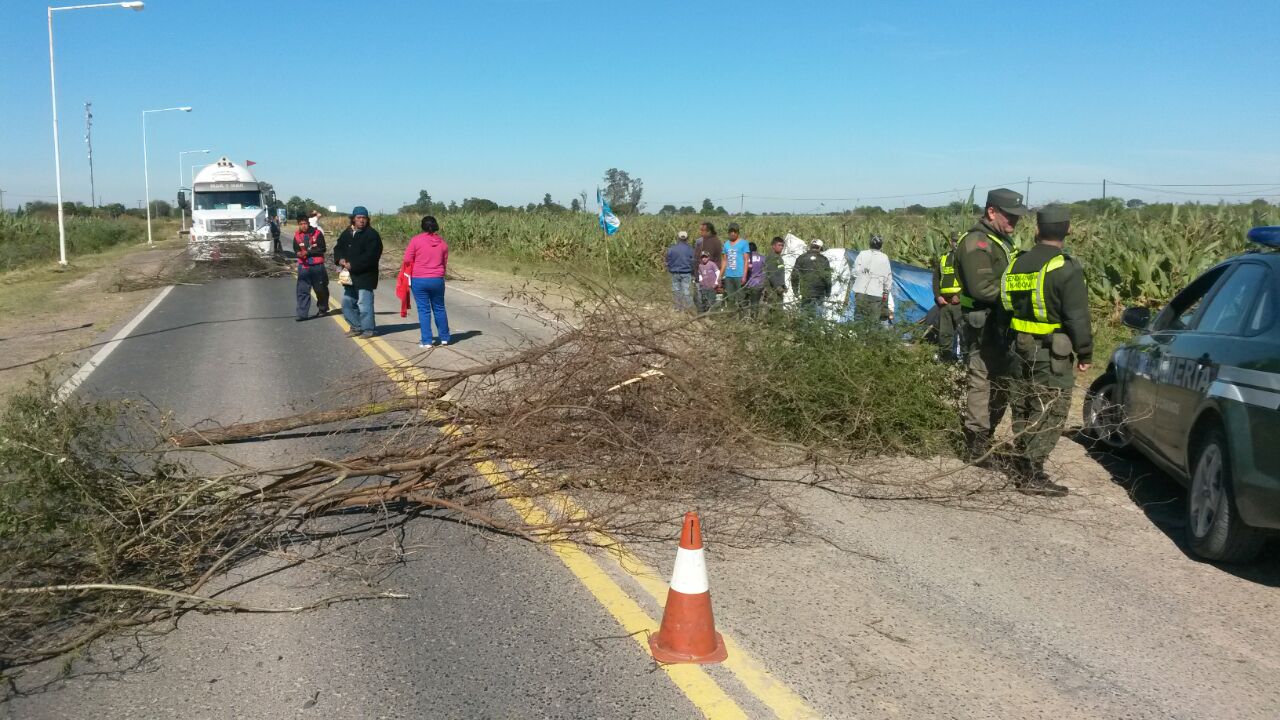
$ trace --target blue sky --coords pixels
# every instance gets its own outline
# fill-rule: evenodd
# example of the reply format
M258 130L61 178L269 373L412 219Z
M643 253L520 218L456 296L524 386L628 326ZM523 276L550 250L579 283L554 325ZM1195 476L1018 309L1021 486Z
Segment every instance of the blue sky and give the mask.
M1024 180L1091 182L1098 185L1031 185L1031 202L1097 196L1102 179L1136 183L1275 183L1265 188L1183 188L1186 197L1113 186L1120 197L1216 200L1219 193L1255 192L1280 200L1280 55L1273 36L1280 23L1280 2L1060 2L1041 7L1007 2L697 2L591 3L567 0L355 1L148 0L145 12L105 9L58 13L55 26L65 197L87 202L89 183L83 136L83 102L93 101L96 187L104 200L134 204L143 197L140 111L190 103L196 111L149 116L152 196L170 198L178 185L177 152L201 148L260 163L255 169L283 195L307 195L325 204L393 209L426 188L439 200L485 197L507 204L538 201L546 191L565 204L581 190L592 194L606 168L621 167L644 180L647 209L711 198L736 211L742 193L746 210L809 211L862 205L943 204L964 192L897 199L889 196ZM6 0L0 7L0 185L7 205L54 194L45 2Z

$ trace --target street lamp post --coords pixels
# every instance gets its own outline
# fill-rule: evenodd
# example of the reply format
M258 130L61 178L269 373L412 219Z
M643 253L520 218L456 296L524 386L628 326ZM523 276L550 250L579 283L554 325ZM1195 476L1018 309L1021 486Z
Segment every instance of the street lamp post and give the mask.
M179 160L179 190L181 193L181 181L182 159L183 156L189 154L207 154L212 151L208 149L203 150L195 150L183 151L178 154ZM185 222L185 209L181 209L181 226L184 231L186 229Z
M147 153L146 128L146 114L173 111L192 112L192 107L186 106L167 108L152 110L144 110L142 114L143 134L144 164L144 184L146 196L146 208L147 226L148 246L153 244L152 234L150 201L149 188L149 171Z
M144 9L144 2L119 2L57 7L47 7L51 88L52 118L55 159L55 179L58 204L57 208L59 232L59 265L67 266L65 226L61 182L60 161L60 151L56 94L56 77L54 57L53 30L53 12L110 7L118 7L140 11Z

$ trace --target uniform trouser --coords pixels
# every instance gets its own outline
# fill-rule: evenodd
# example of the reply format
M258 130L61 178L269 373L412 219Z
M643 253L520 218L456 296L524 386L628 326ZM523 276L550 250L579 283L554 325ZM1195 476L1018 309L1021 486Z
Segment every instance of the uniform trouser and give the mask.
M1003 324L992 318L990 310L973 310L964 313L962 326L965 361L967 368L967 389L964 416L964 429L977 437L989 439L1005 413L1008 403L1009 354Z
M882 297L869 295L861 293L854 293L855 307L855 321L863 323L879 323L882 319L884 308L884 302Z
M692 273L687 273L671 272L672 289L675 308L682 311L690 309L694 306L693 287L693 277Z
M1069 342L1047 347L1044 338L1018 332L1012 344L1012 422L1017 453L1036 465L1043 464L1055 446L1065 424L1070 405L1074 383L1073 366Z
M329 294L327 273L324 264L305 267L299 267L296 285L296 297L297 301L296 314L298 318L305 319L310 315L311 293L314 288L317 304L317 309L323 312L329 309Z
M961 305L955 304L948 304L939 307L937 336L940 355L943 359L949 361L957 357L956 343L958 334L963 318Z

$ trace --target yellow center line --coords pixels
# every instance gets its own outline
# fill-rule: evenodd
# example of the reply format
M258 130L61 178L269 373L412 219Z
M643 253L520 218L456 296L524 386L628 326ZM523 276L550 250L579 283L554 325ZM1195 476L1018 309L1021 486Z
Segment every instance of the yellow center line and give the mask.
M761 662L737 645L731 636L721 630L729 656L723 663L751 693L773 711L776 716L785 720L820 717L791 688L771 675ZM621 570L631 576L661 607L665 607L668 585L656 571L617 540L599 531L591 531L587 534L595 543L605 548L607 557ZM557 492L552 498L561 503L566 515L571 519L583 518L588 514L571 496ZM522 473L537 473L536 469L522 460L507 460L512 467Z
M648 656L647 636L658 629L658 623L582 549L558 536L549 545L561 561L593 596L636 641ZM781 719L818 717L795 693L770 675L761 664L724 635L731 656L724 664L738 677L745 687ZM708 718L747 718L746 714L719 684L699 665L661 665L662 669L693 704ZM376 337L371 339L357 339L357 344L407 395L416 396L422 384L430 383L429 376L383 339ZM660 606L665 603L666 585L651 568L615 540L607 539L615 550L607 556L628 574L632 575ZM551 520L545 511L526 498L502 497L527 524L534 526L550 524ZM492 485L498 487L508 476L492 461L477 458L471 465ZM584 512L571 498L558 493L553 497L577 514ZM461 428L450 424L441 429L447 433L461 432ZM333 317L340 327L348 327L340 314Z

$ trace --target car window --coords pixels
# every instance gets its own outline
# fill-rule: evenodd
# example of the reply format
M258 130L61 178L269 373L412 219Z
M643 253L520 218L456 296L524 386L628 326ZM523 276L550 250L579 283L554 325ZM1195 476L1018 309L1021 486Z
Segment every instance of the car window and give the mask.
M1276 294L1273 281L1268 281L1265 285L1245 328L1245 333L1249 335L1257 334L1265 331L1272 326L1276 313Z
M1231 267L1229 265L1212 269L1197 279L1174 298L1157 317L1151 326L1153 332L1183 330L1191 327L1193 321L1209 292Z
M1270 278L1266 267L1255 263L1244 263L1227 279L1209 301L1196 323L1195 328L1198 332L1228 334L1235 334L1241 331L1242 323L1253 307L1253 301L1264 284L1269 283Z

